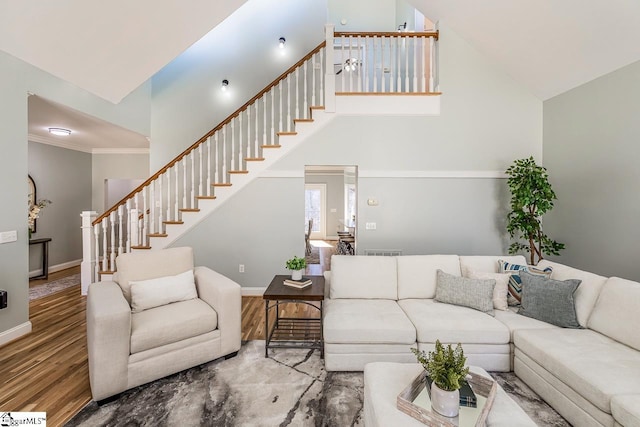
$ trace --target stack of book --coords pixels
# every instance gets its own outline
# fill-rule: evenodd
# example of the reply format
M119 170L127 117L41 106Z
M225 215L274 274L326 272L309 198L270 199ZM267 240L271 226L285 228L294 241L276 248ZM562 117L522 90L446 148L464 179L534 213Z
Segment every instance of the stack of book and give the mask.
M477 407L477 399L475 394L467 381L465 381L459 391L460 397L460 406L471 407ZM426 376L427 386L427 390L430 396L431 387L433 380L428 376Z
M300 289L304 288L312 284L312 280L303 278L302 280L298 281L290 279L285 279L283 282L284 285Z

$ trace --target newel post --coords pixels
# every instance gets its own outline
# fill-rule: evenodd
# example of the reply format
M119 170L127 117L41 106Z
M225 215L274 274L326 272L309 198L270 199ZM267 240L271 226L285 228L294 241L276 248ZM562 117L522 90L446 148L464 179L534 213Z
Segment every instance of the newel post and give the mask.
M325 24L325 35L326 39L325 56L326 63L325 76L325 112L335 112L335 90L336 82L334 68L334 24Z
M82 233L82 251L83 255L81 265L81 294L86 295L88 291L88 287L92 283L95 276L96 269L95 248L95 242L92 223L97 216L97 211L84 211L81 213L82 223L81 227Z

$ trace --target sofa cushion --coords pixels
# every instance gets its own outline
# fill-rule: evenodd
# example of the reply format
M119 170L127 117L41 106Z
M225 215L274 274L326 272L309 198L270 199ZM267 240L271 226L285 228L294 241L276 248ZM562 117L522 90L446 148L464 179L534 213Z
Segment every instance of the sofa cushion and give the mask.
M467 270L471 270L495 273L500 273L500 267L498 263L499 260L503 260L511 264L526 265L526 261L525 257L521 255L511 256L486 256L459 256L461 272L463 275L467 276Z
M588 272L557 263L546 260L541 260L537 266L542 269L549 267L553 268L551 279L558 280L578 279L582 282L574 294L577 318L581 326L587 327L589 317L594 307L599 294L608 278Z
M331 259L331 274L330 295L331 299L348 298L397 300L397 265L395 257L353 256L347 256L333 255Z
M552 268L548 267L544 269L539 269L534 266L526 265L513 264L501 259L498 262L501 273L509 272L512 276L510 279L509 286L508 303L513 306L520 304L521 298L522 283L519 274L520 271L525 271L531 274L538 275L546 278L550 278L552 272Z
M622 395L614 396L611 401L611 406L612 414L617 422L621 425L627 427L640 427L640 394L634 395Z
M576 312L574 298L574 293L580 284L580 280L576 279L569 279L562 281L550 279L535 275L530 274L525 271L521 271L520 276L522 280L522 295L521 306L518 313L522 315L553 324L557 326L568 328L581 328L576 316Z
M188 247L180 247L154 251L134 252L122 254L116 258L117 276L117 282L121 288L126 299L131 305L130 281L138 281L176 275L194 269L193 254L192 248Z
M542 366L551 374L604 412L611 414L610 402L612 397L619 394L627 394L640 393L640 353L603 335L591 330L579 329L549 328L551 329L539 329L519 330L514 333L514 344L517 349Z
M557 328L557 326L535 319L523 316L517 313L517 308L512 308L506 311L495 311L495 318L504 324L509 328L511 335L511 341L513 341L513 336L515 331L523 329L544 329Z
M464 276L471 279L480 279L485 280L492 279L496 282L493 293L493 305L495 309L502 310L508 310L508 305L507 298L509 281L512 276L508 273L498 273L478 271L468 268L464 272Z
M459 257L456 255L415 255L413 256L403 256L397 257L398 273L398 299L415 298L435 298L437 280L436 273L438 269L455 276L461 276Z
M416 330L396 301L382 299L378 300L372 299L331 299L325 301L323 326L324 342L338 344L342 343L351 344L414 344L416 340Z
M193 270L189 270L181 274L142 281L130 281L131 303L132 312L139 312L148 309L172 303L197 298L197 294Z
M613 277L607 280L602 289L588 322L589 328L608 336L635 349L640 351L640 332L637 328L640 324L640 310L638 310L638 301L640 301L640 283Z
M137 313L131 314L131 347L130 351L132 354L169 344L193 337L215 330L217 326L217 313L206 303L198 298L190 300L178 302L154 308Z
M435 300L439 302L457 305L475 309L493 316L493 293L496 282L494 279L485 280L473 279L450 275L438 269L437 276L436 296Z
M417 341L423 343L434 343L437 339L444 343L494 344L508 344L510 340L510 332L506 326L491 316L476 310L460 306L442 303L429 299L408 299L397 302L415 326L417 333Z

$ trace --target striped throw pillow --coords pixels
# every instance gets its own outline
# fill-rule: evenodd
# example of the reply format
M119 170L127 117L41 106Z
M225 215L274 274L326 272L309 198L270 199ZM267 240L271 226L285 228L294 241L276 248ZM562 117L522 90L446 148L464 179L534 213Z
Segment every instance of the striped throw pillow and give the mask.
M502 273L511 273L508 290L509 291L507 299L510 306L516 306L520 305L522 296L522 281L520 275L519 276L520 271L525 271L532 275L539 276L549 279L551 277L552 267L548 267L544 269L541 269L534 266L513 264L502 260L498 260L499 270Z

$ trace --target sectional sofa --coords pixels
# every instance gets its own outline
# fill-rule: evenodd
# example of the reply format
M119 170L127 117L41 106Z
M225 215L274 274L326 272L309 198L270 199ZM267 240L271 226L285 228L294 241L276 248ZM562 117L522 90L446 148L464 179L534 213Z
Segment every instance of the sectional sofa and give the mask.
M458 277L468 270L498 273L498 259L514 264L527 265L523 256L481 256L426 255L393 257L333 256L331 263L333 269L325 274L327 284L323 327L325 344L325 364L328 371L361 371L368 362L416 362L409 348L416 347L431 351L437 338L444 343L462 343L469 364L479 366L489 371L513 371L574 426L611 426L640 427L640 283L614 277L608 278L544 260L537 267L552 269L551 278L557 280L578 279L582 282L573 294L579 329L562 328L517 313L517 309L495 310L493 316L474 309L435 301L437 269Z

